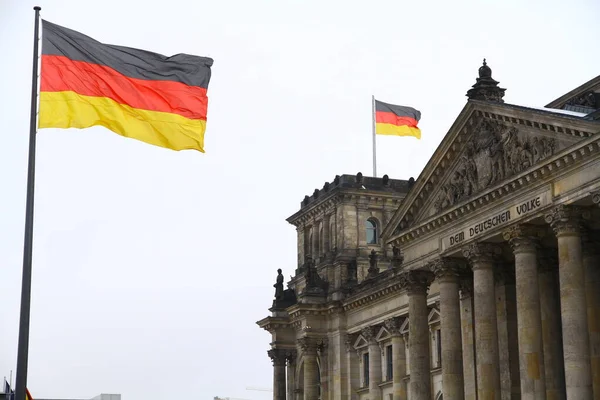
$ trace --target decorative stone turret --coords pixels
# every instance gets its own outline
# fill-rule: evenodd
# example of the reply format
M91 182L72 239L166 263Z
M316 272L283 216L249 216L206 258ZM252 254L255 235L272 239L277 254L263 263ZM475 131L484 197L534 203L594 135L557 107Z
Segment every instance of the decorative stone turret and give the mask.
M492 70L487 64L484 58L483 64L479 69L479 78L477 78L475 83L466 95L469 99L491 101L503 103L504 93L506 89L498 87L499 82L494 80L492 77Z

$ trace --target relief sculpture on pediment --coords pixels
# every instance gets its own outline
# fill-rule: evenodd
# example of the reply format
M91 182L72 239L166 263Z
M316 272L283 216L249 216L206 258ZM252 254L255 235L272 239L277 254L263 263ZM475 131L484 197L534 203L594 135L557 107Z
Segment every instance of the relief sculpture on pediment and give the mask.
M456 169L452 172L447 182L442 186L434 204L434 208L437 213L491 186L495 183L526 170L536 163L553 155L556 147L555 140L544 137L529 137L520 133L517 128L504 125L495 121L482 120L475 132L473 140L467 142Z

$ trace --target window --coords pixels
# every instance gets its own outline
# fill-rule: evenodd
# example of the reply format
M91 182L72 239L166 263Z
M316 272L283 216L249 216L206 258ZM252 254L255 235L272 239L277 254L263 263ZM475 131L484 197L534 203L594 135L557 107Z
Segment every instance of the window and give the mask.
M389 345L386 348L386 380L389 381L393 379L393 358L392 347L393 346Z
M377 244L378 237L377 236L378 232L377 231L377 223L372 219L368 219L366 222L366 232L367 244Z
M309 235L308 250L308 254L312 256L313 242L313 235L312 230Z
M329 251L332 251L334 246L335 246L336 233L335 228L335 221L331 218L329 226Z
M369 386L369 353L364 353L363 356L363 380L364 384L363 387L365 387Z
M436 344L437 362L437 366L440 367L441 367L442 350L441 345L441 330L439 329L437 330L436 331Z
M325 253L324 238L324 232L323 223L320 224L319 233L319 253L321 254Z

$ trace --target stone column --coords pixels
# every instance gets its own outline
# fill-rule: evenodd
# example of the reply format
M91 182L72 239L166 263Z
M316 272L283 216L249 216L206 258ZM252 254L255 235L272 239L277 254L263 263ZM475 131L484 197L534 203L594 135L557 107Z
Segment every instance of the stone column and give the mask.
M433 275L430 271L420 270L411 270L404 273L404 283L408 292L409 302L409 344L410 372L409 391L411 400L430 400L432 395L430 369L430 360L428 318L427 295L428 288L433 279Z
M286 400L286 355L285 350L281 349L272 349L268 351L268 354L271 359L273 363L274 370L273 381L273 400Z
M304 400L317 400L318 396L319 384L317 379L318 375L317 367L317 344L314 338L305 337L297 340L303 353L303 369L304 381L303 386Z
M405 383L403 379L406 375L406 361L405 342L400 332L400 328L402 324L402 320L399 318L393 318L385 321L385 326L392 336L392 353L393 373L392 377L393 383L393 400L405 400L407 396Z
M478 400L501 399L501 391L499 367L499 356L494 275L493 266L495 257L499 255L501 251L498 247L485 243L475 243L463 248L463 254L469 261L473 270L475 343L476 347L476 371Z
M294 390L296 386L295 379L296 364L297 354L296 350L286 350L286 361L287 369L286 367L287 381L287 399L291 400L295 398L294 394Z
M539 294L537 248L539 244L539 238L544 234L540 230L530 226L522 225L517 225L511 227L503 233L504 239L508 241L512 248L515 258L515 270L517 306L519 357L521 388L521 399L526 400L546 400L546 390L541 317L540 298Z
M459 284L460 294L461 319L462 337L463 368L464 388L465 400L476 400L476 372L474 335L473 316L473 284L471 275L466 275L461 277Z
M543 346L544 350L544 359L546 382L546 396L547 400L566 400L562 341L562 337L560 315L560 302L558 286L558 277L557 258L547 254L557 249L546 249L539 261L539 272L538 277L540 296Z
M360 386L360 382L359 359L357 354L353 346L356 339L354 335L347 334L345 338L346 351L348 374L347 383L347 387L348 399L353 400L359 399L356 391Z
M382 363L381 350L376 340L376 336L377 332L374 327L366 327L361 332L362 335L368 343L369 363L369 400L381 400L381 390L379 385L382 381L382 368L381 361Z
M441 328L441 344L442 354L441 358L442 376L442 390L445 400L464 400L464 381L463 376L461 323L459 293L459 265L454 261L443 258L430 263L430 267L434 273L439 284Z
M581 229L582 210L576 207L559 205L546 215L545 219L552 227L558 239L559 277L564 363L567 400L589 400L593 399L589 340L587 316L587 306L585 288L585 274L582 256Z
M590 361L592 373L593 397L596 400L600 400L600 243L597 232L590 231L586 231L583 236L583 263L585 271L586 293L588 324L588 331L590 343Z
M320 388L320 392L319 392L321 400L329 400L329 370L328 365L329 359L328 355L329 351L329 343L327 338L322 338L317 340L317 346L318 362L320 381L319 380Z

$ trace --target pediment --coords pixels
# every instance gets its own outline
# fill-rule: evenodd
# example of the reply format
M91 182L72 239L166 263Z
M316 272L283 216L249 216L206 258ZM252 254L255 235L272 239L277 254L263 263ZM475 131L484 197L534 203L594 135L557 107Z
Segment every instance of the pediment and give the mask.
M354 348L355 349L359 349L368 346L368 342L366 341L362 335L359 335L355 342L353 346Z
M466 104L453 125L416 181L413 188L382 233L387 240L405 230L435 216L440 215L483 194L487 191L549 159L562 150L600 131L600 123L556 112L533 109L512 105L471 100Z
M440 313L437 309L433 308L430 312L428 316L428 324L431 324L436 323L441 321L440 317Z
M587 114L600 109L600 76L597 76L548 104L546 107L550 108L570 110L571 111L582 112Z
M403 334L408 334L409 332L409 318L407 317L402 324L400 328L400 333Z
M391 338L391 334L390 333L385 327L381 327L376 337L376 341L382 341Z

